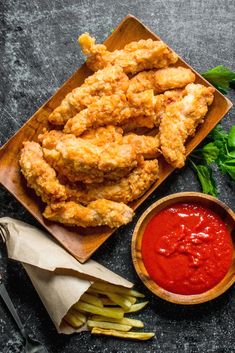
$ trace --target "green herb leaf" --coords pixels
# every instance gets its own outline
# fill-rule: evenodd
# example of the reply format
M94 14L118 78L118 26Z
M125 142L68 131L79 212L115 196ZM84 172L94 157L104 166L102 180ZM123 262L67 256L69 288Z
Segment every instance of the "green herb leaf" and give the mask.
M197 167L197 171L198 177L201 183L202 187L203 193L209 194L213 196L217 196L217 191L211 168L208 167L203 165L198 165Z
M203 192L216 196L217 192L215 183L210 165L211 163L215 163L223 174L228 174L234 182L235 180L235 125L233 125L228 133L222 129L223 128L218 124L208 136L210 142L205 145L201 148L196 150L191 154L190 161L193 167L197 174L201 184ZM195 165L194 160L198 163L200 160L200 165Z
M235 166L235 159L229 159L227 160L226 160L224 164L227 165L231 166Z
M227 140L228 136L227 132L220 126L222 125L217 125L212 131L209 135L208 137L213 140L215 141L218 140L223 141Z
M207 144L202 148L202 152L204 160L209 164L213 163L218 157L219 153L219 149L214 142L211 142Z
M235 158L235 150L233 150L229 152L229 156L232 158Z
M233 88L235 88L235 79L234 79L230 82L230 86Z
M235 147L235 125L233 126L232 126L229 132L228 137L228 146L231 147Z
M205 165L196 165L191 159L190 161L191 163L196 172L198 177L201 184L203 193L205 193L216 197L217 195L217 190L215 182L213 176L212 171L210 167Z
M226 94L227 93L231 82L233 85L233 83L235 79L235 72L232 71L226 67L222 65L220 65L201 74L205 78L213 85L224 94Z
M235 159L229 161L222 163L224 162L220 162L219 166L219 170L220 169L222 173L227 174L225 173L229 174L233 181L234 180L235 182Z

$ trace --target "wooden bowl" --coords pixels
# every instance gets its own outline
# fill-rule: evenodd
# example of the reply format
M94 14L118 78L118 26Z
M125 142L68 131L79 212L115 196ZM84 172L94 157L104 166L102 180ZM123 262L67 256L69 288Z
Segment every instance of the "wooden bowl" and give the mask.
M138 221L134 230L132 240L132 258L135 269L138 275L147 288L151 290L156 295L163 299L176 304L180 304L189 305L202 303L213 299L224 293L229 288L230 288L235 281L235 214L229 207L219 200L211 196L195 192L183 192L170 195L159 200L150 206L142 215ZM231 235L233 244L233 258L232 263L225 277L215 286L211 289L200 294L192 295L183 295L170 292L157 285L150 277L144 265L141 250L142 239L146 226L152 217L158 213L163 209L176 203L196 203L209 209L218 214L226 225Z

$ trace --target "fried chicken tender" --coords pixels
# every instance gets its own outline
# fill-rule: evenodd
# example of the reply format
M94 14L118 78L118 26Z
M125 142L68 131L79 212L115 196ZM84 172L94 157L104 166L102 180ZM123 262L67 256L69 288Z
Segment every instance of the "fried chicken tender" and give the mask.
M64 128L64 133L72 133L77 136L81 135L84 132L88 129L106 125L110 124L117 125L123 121L130 119L131 113L125 94L116 94L114 95L101 97L100 99L88 106L88 108L83 110L72 118L68 120Z
M50 123L57 125L64 125L67 120L71 118L79 112L84 109L92 103L96 102L101 96L106 96L121 92L126 92L129 84L129 80L121 67L115 66L110 66L98 71L92 75L85 79L84 83L81 86L74 89L69 93L66 96L62 101L60 105L49 115L48 119Z
M144 71L139 73L131 79L127 93L128 95L131 91L132 93L141 92L146 90L153 89L154 90L154 94L158 94L171 89L181 88L186 86L186 85L195 81L195 74L189 69L182 67L168 67L163 69L157 70Z
M26 141L21 152L19 163L21 167L22 172L27 181L28 186L34 189L37 195L41 197L43 201L47 203L54 202L62 201L67 199L67 194L65 186L61 185L57 179L55 170L44 160L43 156L43 152L41 147L38 143L34 142Z
M154 97L154 113L148 116L138 116L133 119L131 119L125 123L121 125L121 127L124 131L126 133L128 132L141 130L146 129L153 129L154 127L158 127L161 119L165 111L167 106L177 101L182 98L182 94L183 90L182 89L179 89L175 90L170 90L163 93L165 94L161 94ZM130 97L130 92L129 95ZM140 92L139 95L141 94ZM134 96L136 95L135 93Z
M160 127L160 140L162 153L167 161L173 166L177 168L184 167L186 156L185 142L188 137L194 135L197 126L202 123L208 110L208 106L212 104L213 100L213 92L216 90L212 87L208 87L198 84L188 84L185 89L183 98L175 103L168 106L161 120Z
M139 152L143 155L144 159L153 159L157 158L160 154L160 139L158 133L156 136L138 135L133 133L129 133L123 137L123 143L128 143L126 144L135 145L137 149L138 148Z
M163 93L165 94L161 94L156 96L155 113L155 121L154 119L155 126L159 126L160 122L166 111L167 107L176 102L182 99L182 98L184 94L184 90L182 89L178 89L174 90L170 90Z
M114 183L96 184L86 185L86 189L82 192L78 192L77 194L74 194L74 198L80 202L86 204L90 203L92 201L103 198L117 202L121 202L128 203L142 196L159 177L159 168L157 160L151 160L147 161L144 161L140 166L135 169L126 177L122 178L118 181Z
M137 149L134 145L112 143L103 148L91 143L87 140L81 138L77 138L73 135L69 134L65 134L60 131L50 130L52 131L39 135L39 139L42 143L44 156L47 162L60 174L66 176L70 182L82 181L86 183L97 182L102 182L106 179L115 180L127 174L138 165L142 158Z
M89 130L80 137L85 139L97 146L104 146L109 145L113 143L122 144L127 144L135 146L141 155L146 159L153 159L159 156L159 151L160 141L159 136L153 136L139 135L132 133L127 134L123 137L123 131L121 128L110 125L109 126L96 129Z
M21 170L27 181L29 187L33 188L36 191L37 195L41 197L44 202L49 203L43 215L48 219L53 220L70 225L76 225L84 227L93 226L107 225L112 228L118 227L131 221L133 217L134 213L132 209L123 203L118 203L107 200L99 200L92 202L86 207L71 201L65 202L65 200L70 196L71 190L66 186L60 184L56 176L54 169L44 160L41 146L37 142L24 142L24 146L21 153L20 162Z
M125 94L106 96L101 97L100 99L88 106L88 108L83 110L72 118L67 121L64 128L64 133L71 133L78 137L88 129L111 124L114 125L121 125L130 121L134 121L137 117L142 116L151 117L154 121L155 109L155 98L153 94L153 90L148 90L144 92L130 95L128 101Z
M149 116L153 116L155 112L155 106L156 100L154 94L153 89L152 89L137 93L129 93L127 99L128 99L128 103L131 111L131 118L135 118L137 117L144 116L148 117Z
M123 203L119 203L103 199L101 199L92 202L85 207L79 204L72 201L53 204L47 206L43 214L45 218L46 218L52 221L56 221L70 226L91 227L105 225L107 225L112 228L115 228L128 223L133 219L134 213L132 209Z
M161 41L153 41L152 39L142 40L135 42L128 43L122 50L116 50L112 52L108 51L105 45L101 44L95 44L95 38L92 38L88 33L84 33L77 39L80 45L84 54L88 57L86 64L91 70L96 71L105 67L110 64L113 65L117 65L122 67L125 73L131 73L133 74L144 70L156 68L163 68L175 63L178 59L178 56L168 48L166 44Z
M134 119L132 119L126 123L122 124L121 127L125 133L141 130L146 129L153 129L155 125L156 119L156 114L154 114L150 116L139 116Z
M112 125L108 125L108 126L95 129L91 129L84 132L81 136L81 138L89 141L97 146L103 146L108 145L111 143L122 143L123 130L119 127L114 126Z

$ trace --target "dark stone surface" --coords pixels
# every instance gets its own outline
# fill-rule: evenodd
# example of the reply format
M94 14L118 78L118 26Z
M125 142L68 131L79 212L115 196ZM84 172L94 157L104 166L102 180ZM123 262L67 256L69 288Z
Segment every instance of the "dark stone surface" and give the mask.
M145 1L141 0L99 0L49 0L37 0L31 1L21 0L1 0L0 5L0 43L1 47L0 60L1 81L0 86L0 141L2 145L36 111L77 68L84 60L76 41L78 34L88 31L97 37L98 41L103 41L124 16L131 13L138 17L164 40L193 67L200 72L220 64L226 65L234 69L234 28L235 6L234 0L190 0L186 1L168 0ZM136 221L142 212L154 201L163 196L174 192L190 190L199 191L200 187L194 174L188 166L181 170L176 172L140 207L132 224L121 229L99 249L94 258L109 268L135 282L138 288L145 293L150 304L143 314L136 315L146 321L146 330L156 332L156 338L144 343L119 341L111 338L91 337L89 333L76 334L70 337L57 334L40 300L20 264L7 261L4 246L0 247L0 270L3 274L7 288L18 311L32 337L38 337L47 347L50 353L72 352L89 353L117 353L149 352L170 353L235 353L235 288L233 287L218 299L203 305L192 307L182 307L167 303L154 297L142 286L135 273L131 262L130 251L131 234ZM5 307L0 300L0 353L21 353L21 338ZM0 216L12 216L36 225L36 221L2 188L0 194L1 207ZM234 193L234 184L227 178L216 172L216 179L219 184L219 198L227 203L230 207L235 208ZM226 128L235 123L234 108L224 119L222 124ZM233 101L235 96L234 91L227 95Z

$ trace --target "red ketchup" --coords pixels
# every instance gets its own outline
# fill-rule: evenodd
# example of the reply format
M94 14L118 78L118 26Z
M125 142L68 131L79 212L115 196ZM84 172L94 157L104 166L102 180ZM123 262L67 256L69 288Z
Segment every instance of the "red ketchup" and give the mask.
M220 282L226 274L232 262L232 254L233 250L231 238L225 224L220 217L210 210L196 204L178 203L164 209L154 216L147 225L142 240L142 253L143 261L147 271L152 279L161 287L173 293L186 295L190 295L202 293L210 289Z

